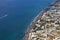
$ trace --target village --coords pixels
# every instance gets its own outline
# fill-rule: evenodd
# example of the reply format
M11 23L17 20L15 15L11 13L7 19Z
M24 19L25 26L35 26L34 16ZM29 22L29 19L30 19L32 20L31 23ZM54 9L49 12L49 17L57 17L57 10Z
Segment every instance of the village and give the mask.
M44 12L42 16L40 16L42 17L38 19L34 24L33 28L32 28L30 33L29 34L28 40L60 40L60 3L58 2L56 3L52 6L50 8L48 11Z

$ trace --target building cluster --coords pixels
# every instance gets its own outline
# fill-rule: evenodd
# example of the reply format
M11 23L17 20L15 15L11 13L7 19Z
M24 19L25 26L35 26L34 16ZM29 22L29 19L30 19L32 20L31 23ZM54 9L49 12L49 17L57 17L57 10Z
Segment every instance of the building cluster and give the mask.
M28 40L60 40L60 3L58 2L57 4L56 2L53 6L52 5L48 11L44 12L42 16L40 16L42 17L38 19L34 24L33 28L32 28L30 33L29 34Z

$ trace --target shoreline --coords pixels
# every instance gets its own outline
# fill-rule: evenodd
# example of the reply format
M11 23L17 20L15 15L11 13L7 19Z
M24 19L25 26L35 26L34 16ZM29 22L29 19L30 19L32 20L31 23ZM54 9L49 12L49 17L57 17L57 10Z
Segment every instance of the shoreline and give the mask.
M41 18L44 13L44 12L48 11L51 7L51 6L55 4L58 0L56 0L53 2L41 11L33 20L30 24L30 26L29 24L26 32L25 33L25 37L24 35L23 40L28 40L29 34L30 33L32 28L33 28L34 25L33 24L40 18Z

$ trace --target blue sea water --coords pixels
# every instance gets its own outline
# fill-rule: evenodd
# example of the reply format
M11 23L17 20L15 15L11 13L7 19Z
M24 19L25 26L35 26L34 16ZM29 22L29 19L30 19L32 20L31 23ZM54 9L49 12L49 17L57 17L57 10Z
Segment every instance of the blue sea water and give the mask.
M0 40L22 40L22 38L23 38L28 27L28 26L31 22L37 15L37 13L38 15L40 11L49 5L56 0L0 0Z

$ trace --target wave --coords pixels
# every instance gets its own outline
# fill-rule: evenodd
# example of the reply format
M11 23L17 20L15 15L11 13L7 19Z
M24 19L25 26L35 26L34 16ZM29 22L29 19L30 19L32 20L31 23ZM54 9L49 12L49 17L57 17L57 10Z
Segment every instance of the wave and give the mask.
M0 19L4 18L8 16L6 13L4 16L0 17Z

